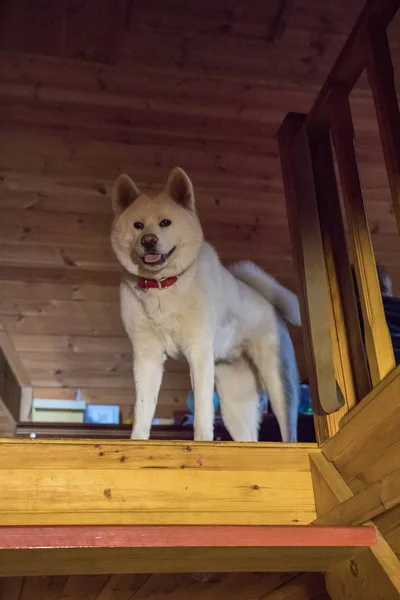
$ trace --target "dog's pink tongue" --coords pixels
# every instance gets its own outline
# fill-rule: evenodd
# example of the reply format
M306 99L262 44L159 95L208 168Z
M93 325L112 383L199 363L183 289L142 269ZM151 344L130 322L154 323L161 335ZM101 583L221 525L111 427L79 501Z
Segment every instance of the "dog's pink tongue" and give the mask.
M149 254L144 257L144 262L147 263L154 263L158 262L161 258L161 254Z

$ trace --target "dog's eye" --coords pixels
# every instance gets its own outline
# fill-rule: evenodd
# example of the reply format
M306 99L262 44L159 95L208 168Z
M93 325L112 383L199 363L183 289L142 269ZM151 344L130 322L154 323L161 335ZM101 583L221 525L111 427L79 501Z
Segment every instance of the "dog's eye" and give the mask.
M144 228L144 224L141 222L135 222L133 225L135 229L142 229Z
M171 221L167 219L163 219L159 224L160 227L169 227L167 226L171 225Z

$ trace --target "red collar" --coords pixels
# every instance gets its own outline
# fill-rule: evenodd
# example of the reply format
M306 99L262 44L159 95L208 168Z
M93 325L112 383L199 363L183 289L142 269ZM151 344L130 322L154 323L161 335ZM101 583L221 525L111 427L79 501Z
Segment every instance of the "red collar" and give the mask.
M138 279L138 287L143 290L147 290L151 288L155 288L162 289L167 288L173 285L178 279L178 277L174 276L159 280L142 278Z

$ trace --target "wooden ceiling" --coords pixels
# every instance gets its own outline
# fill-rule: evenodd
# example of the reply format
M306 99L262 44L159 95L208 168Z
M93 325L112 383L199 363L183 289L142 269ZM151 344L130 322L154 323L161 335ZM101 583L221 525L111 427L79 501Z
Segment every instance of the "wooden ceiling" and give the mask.
M62 0L4 0L1 6L0 49L0 321L15 347L39 397L69 397L79 387L90 402L118 402L126 413L133 400L131 351L120 322L118 302L118 268L109 246L110 210L108 188L117 175L126 170L142 188L155 188L163 183L171 167L179 164L192 176L205 233L226 262L241 258L251 258L294 290L295 283L275 133L287 111L308 111L363 5L363 0L327 2L316 0L243 1L146 0ZM399 291L400 275L399 246L373 109L366 82L363 78L352 96L358 149L374 243L379 258L390 270ZM177 363L167 368L158 415L167 415L182 406L190 386L186 366ZM395 58L399 56L399 20L392 25L391 38ZM299 330L295 337L301 372L305 376Z
M330 600L326 593L323 578L317 574L296 576L292 574L260 574L232 573L234 574L152 575L135 575L48 577L37 577L0 579L0 600L162 600L168 596L168 600L216 600L227 596L231 600Z

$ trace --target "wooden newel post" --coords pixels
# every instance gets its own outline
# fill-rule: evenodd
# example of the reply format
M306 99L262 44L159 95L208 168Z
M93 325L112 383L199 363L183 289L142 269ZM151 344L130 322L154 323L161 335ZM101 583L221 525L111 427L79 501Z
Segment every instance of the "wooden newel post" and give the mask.
M395 366L392 344L384 313L372 244L364 204L363 196L354 144L354 129L349 100L347 91L338 86L332 89L330 100L330 121L333 140L335 147L343 197L349 232L350 242L352 246L355 270L363 320L365 341L371 377L373 386L377 385Z
M329 285L333 310L332 338L336 378L345 397L347 412L367 395L371 388L364 344L359 321L355 316L357 312L357 303L339 194L336 176L329 129L327 123L321 123L310 132L310 147L313 166L315 186Z
M320 443L324 442L337 431L338 423L327 415L339 409L344 404L337 392L334 363L332 349L331 326L332 310L315 191L309 143L304 115L289 113L282 124L278 135L289 225L297 277L307 365L313 401L317 438Z

